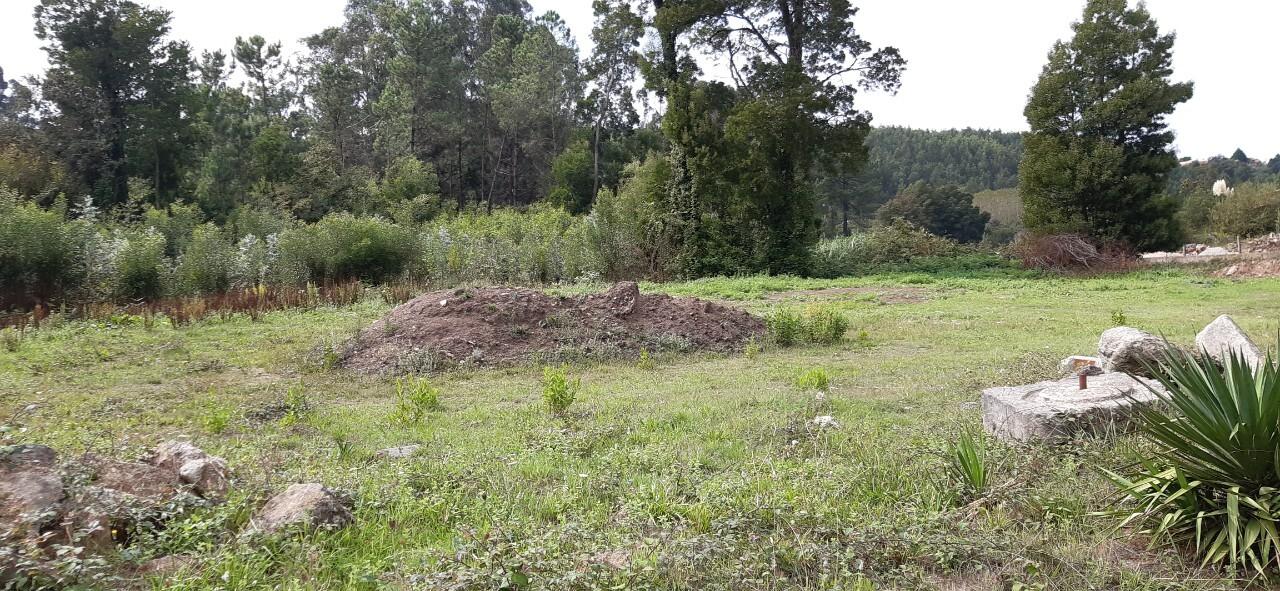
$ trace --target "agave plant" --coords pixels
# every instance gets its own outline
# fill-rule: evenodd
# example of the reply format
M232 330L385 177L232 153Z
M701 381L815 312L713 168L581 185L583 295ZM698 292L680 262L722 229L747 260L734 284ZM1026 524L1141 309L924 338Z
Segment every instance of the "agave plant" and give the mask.
M1108 477L1121 488L1123 496L1135 502L1137 507L1119 512L1124 518L1119 527L1136 524L1155 541L1167 540L1191 546L1206 564L1266 571L1278 565L1280 538L1276 523L1280 516L1280 380L1270 355L1255 369L1233 352L1221 367L1205 354L1196 355L1168 346L1161 363L1148 368L1168 393L1151 389L1165 404L1142 408L1138 416L1141 433L1157 447L1153 455L1141 461L1128 477L1105 470Z

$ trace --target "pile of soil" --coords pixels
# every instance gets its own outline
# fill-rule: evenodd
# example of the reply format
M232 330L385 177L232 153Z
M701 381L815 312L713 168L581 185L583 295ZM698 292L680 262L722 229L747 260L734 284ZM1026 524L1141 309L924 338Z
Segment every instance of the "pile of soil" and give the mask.
M1240 261L1227 266L1213 273L1213 276L1223 278L1247 278L1280 277L1280 259L1266 258L1268 259L1252 259Z
M634 356L645 350L654 353L669 351L704 351L727 352L739 350L747 340L764 334L764 322L746 312L708 301L657 294L640 294L636 283L622 281L603 293L576 297L554 296L532 289L500 287L452 289L428 293L399 306L359 333L341 353L342 365L362 372L399 374L428 372L455 365L496 365L522 362Z

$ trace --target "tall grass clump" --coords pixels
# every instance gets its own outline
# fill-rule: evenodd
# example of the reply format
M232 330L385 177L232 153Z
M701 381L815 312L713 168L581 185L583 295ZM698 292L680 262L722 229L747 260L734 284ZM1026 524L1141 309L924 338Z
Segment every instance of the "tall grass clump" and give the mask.
M1234 352L1221 368L1208 355L1187 353L1171 346L1166 349L1163 362L1149 369L1167 392L1154 391L1164 404L1144 407L1138 413L1140 433L1154 445L1154 452L1125 474L1103 470L1133 505L1117 510L1123 527L1134 523L1155 542L1168 541L1188 547L1199 555L1204 563L1274 573L1280 553L1280 538L1276 523L1280 518L1280 376L1270 355L1256 371Z
M840 311L829 306L810 306L800 313L789 307L778 308L764 318L770 342L783 348L803 344L833 344L842 341L850 325L849 321Z
M795 381L796 386L802 390L809 391L828 392L830 384L830 379L826 370L822 368L812 368L805 371L798 376Z
M985 446L982 439L969 430L965 430L955 442L950 445L948 456L951 473L967 488L969 495L979 495L986 491L989 484L990 470Z

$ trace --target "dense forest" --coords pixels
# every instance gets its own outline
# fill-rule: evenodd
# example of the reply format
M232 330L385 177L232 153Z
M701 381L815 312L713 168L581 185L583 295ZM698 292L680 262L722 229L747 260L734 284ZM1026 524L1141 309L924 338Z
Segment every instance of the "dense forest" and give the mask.
M1016 187L1018 166L1022 153L1022 134L1016 133L973 129L933 131L896 127L875 127L867 134L868 161L856 174L828 177L823 183L826 225L829 234L848 233L850 225L857 227L872 223L880 207L912 184L921 181L935 185L955 185L970 193Z
M35 7L35 32L50 60L44 75L0 82L0 277L9 301L156 297L272 282L306 283L416 275L464 277L463 264L481 264L486 278L515 274L538 282L587 276L664 278L746 273L811 273L817 240L899 221L957 240L1005 243L1019 230L1009 206L988 198L985 212L973 207L972 192L1027 187L1027 171L1044 186L1031 195L1067 199L1034 210L1045 231L1093 232L1094 193L1063 194L1052 159L1071 152L1055 113L1035 114L1044 168L1026 167L1026 134L968 129L937 131L876 127L857 99L866 91L896 92L907 60L892 46L878 46L855 27L856 8L845 2L809 0L595 0L590 52L583 52L557 13L535 14L525 0L350 0L342 23L305 38L303 52L287 56L279 41L257 36L228 40L230 51L196 51L169 32L170 12L129 0L44 0ZM1160 136L1152 170L1115 178L1143 179L1140 202L1166 220L1181 207L1181 227L1169 220L1158 243L1173 243L1183 232L1253 232L1275 227L1280 200L1272 197L1280 156L1265 163L1240 154L1177 167L1168 134ZM1218 204L1207 197L1217 178L1242 186L1235 213L1201 223ZM1139 247L1154 244L1119 226L1103 239L1122 238ZM1096 190L1127 198L1134 192L1103 183ZM1094 0L1089 10L1123 10L1109 0ZM1102 87L1090 90L1103 102L1112 96ZM1050 106L1062 89L1044 88ZM1130 221L1150 218L1127 210Z

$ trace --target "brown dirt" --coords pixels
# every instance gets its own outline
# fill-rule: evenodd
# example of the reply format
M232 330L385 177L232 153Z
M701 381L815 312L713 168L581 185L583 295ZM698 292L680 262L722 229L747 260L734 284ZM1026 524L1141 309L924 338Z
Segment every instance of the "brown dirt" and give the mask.
M882 287L842 287L805 290L798 290L779 292L769 292L764 299L774 301L796 299L840 299L847 296L868 295L873 295L876 301L883 304L903 304L924 302L930 299L930 292L927 288L909 287L886 288Z
M1280 277L1280 259L1267 258L1261 259L1241 260L1226 266L1213 273L1213 277L1226 278L1245 278Z
M657 294L640 294L635 283L622 281L604 293L576 297L554 296L532 289L500 287L452 289L427 293L395 308L388 315L361 331L342 351L342 365L362 372L399 374L428 372L454 365L496 365L533 361L634 356L644 349L654 354L665 351L705 351L728 352L738 350L748 339L764 334L763 321L741 310L708 301Z

